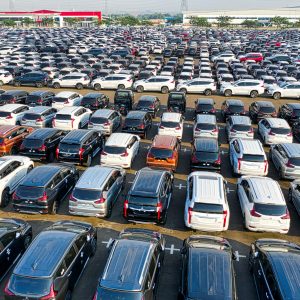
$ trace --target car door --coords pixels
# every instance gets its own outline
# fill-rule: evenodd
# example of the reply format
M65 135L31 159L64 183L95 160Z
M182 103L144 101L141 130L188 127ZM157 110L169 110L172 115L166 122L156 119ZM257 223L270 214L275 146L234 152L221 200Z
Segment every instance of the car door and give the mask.
M10 164L10 169L11 173L9 174L11 185L11 190L14 190L22 179L26 176L27 172L27 168L23 167L22 168L22 163L19 161L12 161Z
M299 215L300 213L300 184L296 184L293 190L292 199L294 205Z
M110 177L105 185L103 189L103 198L106 199L107 205L107 209L111 206L113 206L116 200L117 200L115 196L116 190L114 185L116 178L112 176L110 176Z
M158 81L157 83L157 78L151 78L147 80L146 80L144 84L144 90L150 91L154 91L157 90L157 89L159 85Z
M60 171L61 179L64 185L65 185L64 189L64 193L67 193L75 184L75 180L73 174L69 168L65 168Z
M62 77L60 81L60 85L63 87L72 87L73 80L72 79L73 77L69 75Z
M77 249L73 243L72 245L66 254L64 258L66 269L66 273L68 284L68 289L72 290L73 289L82 270L80 262L80 254Z
M113 126L112 127L112 131L118 130L116 129L119 127L121 123L121 117L119 113L115 112L114 112L110 118L111 118Z
M263 120L259 123L259 133L263 139L264 139L267 134L267 129L268 123L265 119Z
M247 202L248 204L249 198L249 196L250 188L248 183L247 180L242 180L238 187L238 193L240 204L241 209L244 219L245 217L245 213L248 207Z
M242 95L246 95L247 94L247 90L248 90L246 86L246 82L240 82L235 84L234 85L233 92L236 94Z

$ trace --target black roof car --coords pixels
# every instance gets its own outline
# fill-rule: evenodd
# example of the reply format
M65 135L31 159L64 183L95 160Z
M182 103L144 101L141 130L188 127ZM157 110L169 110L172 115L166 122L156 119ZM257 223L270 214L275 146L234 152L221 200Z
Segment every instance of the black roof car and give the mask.
M209 98L200 98L195 101L195 114L207 114L205 113L211 114L215 114L216 112L214 105L215 105L215 101L213 99Z

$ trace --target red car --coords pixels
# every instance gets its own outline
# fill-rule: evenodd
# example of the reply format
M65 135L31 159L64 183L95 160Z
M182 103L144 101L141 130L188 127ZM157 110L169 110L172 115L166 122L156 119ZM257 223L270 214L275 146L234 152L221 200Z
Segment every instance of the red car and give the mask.
M244 62L248 60L254 60L256 62L261 62L263 59L263 55L260 53L248 53L244 56L240 57L240 62Z

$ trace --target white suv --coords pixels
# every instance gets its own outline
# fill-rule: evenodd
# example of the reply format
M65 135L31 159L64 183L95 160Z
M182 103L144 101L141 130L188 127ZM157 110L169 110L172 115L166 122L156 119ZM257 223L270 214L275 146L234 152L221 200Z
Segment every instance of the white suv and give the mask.
M233 95L246 95L252 97L250 98L254 98L258 96L263 94L265 89L264 87L264 83L262 81L253 79L242 79L232 83L225 83L221 85L220 89L220 93L226 96L227 97L229 97Z
M186 93L202 93L208 96L212 95L212 93L216 91L216 84L214 80L209 78L196 78L179 84L178 83L176 90L179 91Z
M94 79L91 83L91 87L95 89L95 90L108 89L118 89L131 88L133 81L132 75L120 74L113 74L105 77L99 78Z
M182 139L183 131L183 118L181 114L180 113L172 112L164 112L161 118L161 121L158 128L158 134L160 135L164 135L175 136L180 140Z
M22 119L24 115L29 109L30 108L26 105L20 104L7 104L0 107L0 125L20 125Z
M199 114L197 114L194 126L193 132L193 136L194 138L205 137L218 139L219 134L219 130L216 117L215 115Z
M133 85L133 89L140 93L144 91L158 91L164 93L164 94L175 89L175 80L173 76L153 76L147 79L139 80L137 80Z
M237 185L237 192L244 220L245 227L249 230L254 231L278 232L284 234L288 233L290 226L290 215L282 192L278 182L268 177L250 176L244 176L239 179Z
M228 141L229 141L233 138L253 139L254 137L254 130L251 125L251 119L247 116L230 116L227 120L225 130L227 134Z
M52 107L57 109L61 109L65 107L72 106L76 106L80 105L82 99L82 95L79 94L75 92L64 91L66 92L61 92L55 95L55 96L52 101Z
M57 89L61 87L73 87L78 89L82 89L90 84L90 78L84 73L71 73L67 75L60 78L57 78L53 79L52 84L53 88Z
M184 218L185 226L192 229L204 231L224 231L228 229L230 215L229 206L227 201L226 188L226 182L220 174L209 172L196 171L190 174L187 180L187 190L184 214Z
M275 100L277 100L283 97L288 98L300 98L300 83L296 82L291 82L293 83L287 83L281 86L274 85L267 88L267 93L272 96Z
M9 84L13 79L13 75L9 72L5 70L0 70L0 86L4 85L5 84Z
M90 117L92 113L89 109L79 106L75 106L77 107L66 107L62 109L58 112L53 120L52 126L53 128L57 128L63 130L69 130L80 129L84 127L88 124Z

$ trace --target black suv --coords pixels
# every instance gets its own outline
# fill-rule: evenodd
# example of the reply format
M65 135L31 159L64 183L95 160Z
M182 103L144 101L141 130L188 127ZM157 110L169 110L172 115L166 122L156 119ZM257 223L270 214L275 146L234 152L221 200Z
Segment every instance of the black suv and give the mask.
M215 103L213 99L200 98L195 101L195 115L200 114L216 114L216 110L214 106L215 104Z
M47 73L41 72L30 72L23 75L16 77L15 78L13 82L14 86L22 86L20 85L34 86L39 88L45 86L47 86L49 81L49 77Z
M300 104L298 103L289 103L282 105L279 109L278 113L278 117L281 118L285 119L291 126L296 123L299 123L300 121Z
M253 275L259 299L263 300L296 299L300 299L300 293L298 277L300 270L300 246L288 241L276 239L259 239L251 245L249 257L249 267L250 271Z
M137 172L136 176L131 188L128 193L124 204L123 215L126 220L131 221L147 221L165 224L167 217L168 208L172 197L173 185L173 176L171 172L162 170L154 170L146 167Z
M112 241L110 253L104 271L99 281L93 300L107 299L156 299L157 290L160 272L164 259L165 239L160 233L144 229L126 229L120 233L118 238Z
M22 299L33 299L37 300L48 299L54 299L58 300L71 299L72 292L90 257L95 254L97 245L97 231L91 224L82 222L68 221L61 221L55 223L41 232L34 240L29 247L14 269L4 292L6 300Z
M27 99L25 100L25 104L29 105L30 106L40 106L38 105L45 106L51 106L52 102L52 98L53 99L55 95L53 92L49 91L36 91L29 94Z
M62 139L57 149L56 153L56 157L58 161L64 161L73 162L77 163L81 165L91 166L92 160L96 155L98 153L102 151L104 139L101 133L94 130L77 129L70 132Z
M235 279L235 274L233 266L233 262L236 258L228 241L223 238L200 235L193 235L184 240L181 252L182 257L181 278L178 299L183 300L194 299L235 300L237 299L237 295Z
M19 256L23 254L29 245L32 239L32 229L31 225L26 222L22 220L16 219L0 219L0 266L1 264L0 273L0 281L1 281L9 269L13 266L15 261Z
M0 96L0 105L11 104L23 104L25 103L29 93L25 91L19 90L10 90L3 93Z
M137 110L145 111L150 113L154 119L156 117L157 113L159 110L160 105L160 101L157 96L145 95L140 97L135 108Z
M255 101L257 102L253 102L249 107L249 116L253 122L259 122L260 119L271 117L277 117L277 114L276 109L273 103L269 101Z
M49 162L53 162L55 158L56 150L59 144L62 139L66 134L66 132L58 129L52 128L43 128L33 131L32 133L25 137L20 147L20 154L29 157L33 160L46 160Z
M231 99L224 101L222 104L221 111L223 118L224 121L226 121L229 116L236 115L246 115L244 104L241 100L235 99Z
M56 214L59 204L74 186L79 177L79 173L73 165L69 164L64 164L50 164L36 167L29 173L25 177L20 183L13 195L13 206L15 210L19 212L38 213L42 214L47 213Z
M142 111L130 111L126 117L123 124L122 128L122 132L124 132L136 134L143 137L143 138L147 138L147 135L152 126L152 118L150 114L150 113Z
M100 109L107 108L109 105L109 97L102 93L88 93L82 98L81 102L81 106L88 108L93 111Z

